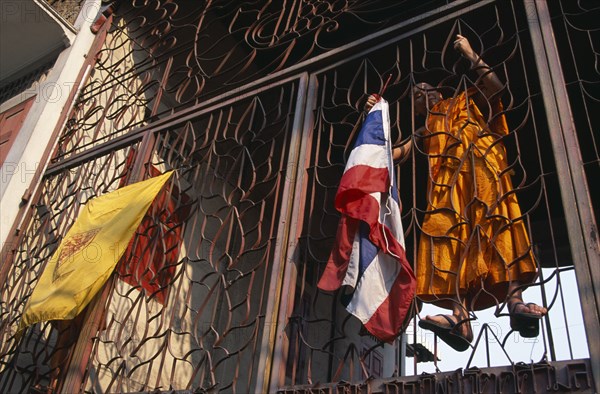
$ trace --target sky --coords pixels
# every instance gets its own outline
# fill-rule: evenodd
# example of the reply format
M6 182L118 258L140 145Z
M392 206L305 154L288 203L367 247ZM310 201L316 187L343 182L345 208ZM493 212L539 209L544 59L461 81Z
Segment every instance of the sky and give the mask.
M476 367L481 368L508 365L519 362L529 363L541 361L546 354L548 361L552 361L550 346L548 339L548 328L543 321L538 338L523 338L517 333L511 333L506 342L505 349L508 356L504 354L498 341L489 333L490 360L488 365L486 353L485 337L483 334L469 366L469 359L473 352L473 348L462 353L454 350L438 339L438 357L442 360L437 363L439 371L453 371L459 368ZM556 276L545 285L546 297L550 301L558 290L557 300L549 312L550 325L552 332L556 360L565 360L589 358L588 348L574 270L560 272L561 291ZM508 316L494 317L494 307L486 310L476 312L477 320L471 322L474 333L474 346L485 323L502 342L510 329ZM413 358L407 358L406 375L437 372L433 362L419 363L415 374ZM421 342L432 351L434 350L434 335L429 331L417 328L417 342ZM541 304L542 300L540 285L525 291L523 297L525 301ZM425 303L421 316L450 312ZM543 269L543 274L546 279L553 273L554 269ZM412 325L407 331L409 344L413 340Z

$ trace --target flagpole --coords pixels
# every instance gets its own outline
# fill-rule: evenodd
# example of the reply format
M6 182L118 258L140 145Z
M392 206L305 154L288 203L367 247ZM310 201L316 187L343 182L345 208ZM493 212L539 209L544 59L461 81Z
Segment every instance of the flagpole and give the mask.
M391 79L392 75L391 73L390 73L385 83L382 87L379 93L379 98L381 99L386 90L389 83Z
M70 393L80 392L84 384L84 380L89 360L92 353L94 343L92 338L96 336L100 329L102 321L105 317L106 305L112 293L115 281L114 273L106 282L102 291L90 303L76 343L69 358L68 365L65 369L66 376L63 376L62 382L59 382L61 392Z

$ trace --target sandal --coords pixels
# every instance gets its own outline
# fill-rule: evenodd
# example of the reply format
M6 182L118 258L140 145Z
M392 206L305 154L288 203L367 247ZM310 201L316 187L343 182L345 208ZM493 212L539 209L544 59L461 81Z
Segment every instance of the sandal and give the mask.
M424 329L431 331L439 337L444 342L457 351L461 352L467 350L470 346L470 341L465 336L458 334L456 328L465 322L465 321L458 323L448 316L442 314L436 316L441 316L445 318L449 325L450 326L442 326L431 320L423 319L419 320L419 326Z
M537 304L531 303L517 302L509 305L510 325L511 329L518 332L522 337L529 338L537 337L539 334L539 325L540 319L545 315L525 312L514 312L518 305L522 305L529 307Z

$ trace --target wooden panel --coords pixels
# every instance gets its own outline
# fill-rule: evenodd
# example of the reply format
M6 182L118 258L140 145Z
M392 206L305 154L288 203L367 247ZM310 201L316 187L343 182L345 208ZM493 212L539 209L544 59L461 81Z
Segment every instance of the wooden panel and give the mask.
M34 97L33 97L19 104L0 114L0 166L4 164L9 151L24 122L29 110L34 102Z

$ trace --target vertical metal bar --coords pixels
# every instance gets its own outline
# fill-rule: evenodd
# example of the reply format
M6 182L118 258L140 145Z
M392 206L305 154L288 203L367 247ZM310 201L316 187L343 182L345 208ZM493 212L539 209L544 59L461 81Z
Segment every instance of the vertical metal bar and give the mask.
M554 38L549 11L545 1L535 0L524 0L525 7L540 81L543 99L547 114L550 138L555 159L562 200L566 216L567 227L586 329L592 367L594 376L600 376L600 342L597 337L600 327L600 293L595 287L600 281L600 249L597 236L597 229L592 210L592 204L587 188L587 183L583 169L582 160L563 75L558 52ZM595 391L600 393L600 378L595 383Z
M406 376L406 357L407 336L406 332L402 332L400 339L399 359L398 361L400 365L399 366L399 376ZM417 355L415 353L413 357L415 357L416 359ZM416 375L416 370L415 373Z
M550 321L549 315L545 315L544 320L546 323L546 330L542 330L542 334L544 335L544 343L550 343L550 361L556 361L556 355L555 348L553 345L554 342L552 328ZM543 291L541 291L542 303L544 305L548 305L548 302L546 294L544 284L542 287ZM542 270L540 270L539 280L543 284L545 279ZM563 314L565 313L564 302L564 297L561 295L562 303ZM560 283L560 272L556 275L558 275L558 283ZM567 334L568 332L568 325L566 324L567 320L565 316L565 324L567 328ZM547 357L547 348L545 344L545 357ZM569 347L571 350L571 340L568 340ZM570 357L573 358L573 354L570 350ZM562 285L560 285L560 290L562 295ZM548 337L547 342L545 337L547 332Z
M89 306L89 310L87 314L72 355L68 364L63 382L59 382L60 393L80 393L84 388L84 378L90 356L92 352L93 344L92 338L96 335L104 318L105 310L105 305L112 291L115 280L114 274L108 280L104 287L102 292L96 296Z
M154 117L158 112L163 94L167 87L168 80L173 62L173 56L168 58L166 63L164 72L160 84L157 94L155 96L155 101L153 107L151 111L151 116Z
M255 392L275 392L268 387L276 387L283 383L280 380L285 378L285 361L284 354L287 349L287 341L284 340L290 297L293 305L293 294L290 294L290 287L285 287L284 283L289 285L290 281L286 276L291 274L287 269L290 254L293 250L293 246L295 231L288 225L292 219L292 213L294 205L296 185L296 175L295 171L298 167L298 163L303 131L302 127L308 80L307 74L303 74L298 83L298 88L292 136L290 143L290 152L287 163L285 184L282 193L281 212L276 239L280 241L276 246L274 253L271 280L268 292L265 327L263 333L261 352L258 365L265 366L262 377L258 374ZM291 270L293 276L295 271Z
M285 384L286 363L288 355L289 345L285 330L288 320L292 313L295 300L295 288L298 274L296 265L293 257L298 255L296 248L298 239L302 230L302 213L305 209L306 183L305 171L308 165L310 143L312 135L312 106L316 97L317 85L315 76L309 79L305 73L300 80L297 99L292 139L290 145L291 150L288 162L289 175L287 180L290 188L290 193L288 197L290 208L289 220L286 226L289 232L287 242L286 258L284 263L283 282L281 289L280 307L278 312L275 343L273 353L273 363L268 392L275 392Z
M142 140L138 149L138 154L135 161L131 171L131 175L127 181L128 184L135 183L143 180L144 169L144 165L150 162L152 157L152 148L154 147L156 140L156 134L151 131L147 131L144 136Z
M434 334L434 363L435 371L437 372L441 371L440 370L438 366L438 338L437 334ZM415 375L416 373L416 363L415 365ZM416 356L415 359L416 361Z
M486 323L483 328L485 331L484 330L485 335L486 355L487 366L488 368L491 366L490 357L489 338L489 328Z

